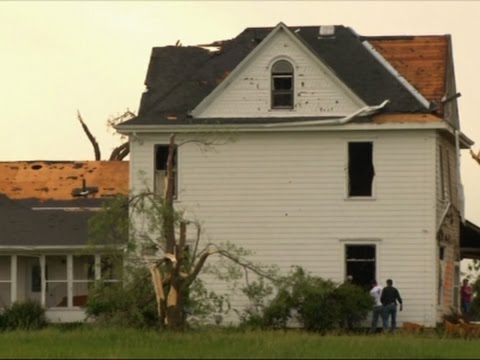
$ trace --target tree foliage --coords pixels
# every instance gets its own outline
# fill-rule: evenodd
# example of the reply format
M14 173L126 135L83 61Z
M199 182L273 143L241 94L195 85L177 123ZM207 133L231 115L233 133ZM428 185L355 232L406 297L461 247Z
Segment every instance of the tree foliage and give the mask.
M106 208L92 219L90 225L90 238L97 244L106 244L126 249L126 262L134 267L143 266L148 268L156 299L158 319L160 326L183 330L186 324L187 313L202 313L193 311L192 308L201 309L213 308L206 305L206 300L214 304L214 308L228 307L226 299L206 290L198 277L201 272L208 272L222 279L235 280L249 272L263 277L272 278L272 273L246 259L249 252L241 248L228 243L223 244L201 243L202 228L199 223L186 219L183 213L175 209L173 190L173 159L175 147L175 134L170 136L166 170L165 190L163 194L151 191L146 185L144 191L125 197L119 197L108 204ZM187 228L194 230L194 239L187 244ZM213 256L217 258L216 266L206 266L207 260ZM196 297L191 297L194 292Z
M306 330L311 331L324 332L338 328L346 328L349 322L355 327L367 316L373 305L373 299L368 292L358 286L347 283L339 285L332 281L308 274L301 267L295 266L290 274L280 278L275 282L276 288L276 294L271 301L257 301L257 311L248 311L243 314L244 325L259 326L265 328L285 328L291 324L297 324ZM261 283L255 283L253 287L249 289L254 297L263 294L270 295L272 288L266 287Z

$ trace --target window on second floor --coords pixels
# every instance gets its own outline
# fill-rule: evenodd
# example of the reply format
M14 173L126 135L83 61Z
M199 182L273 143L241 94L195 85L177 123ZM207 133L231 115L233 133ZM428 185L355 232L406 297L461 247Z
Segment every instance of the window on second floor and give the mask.
M348 145L348 197L371 197L373 194L373 181L375 173L373 163L373 142L350 142Z
M156 145L155 150L155 166L154 185L154 189L155 193L163 196L165 193L165 189L167 173L167 161L168 157L169 145ZM177 196L177 147L174 151L173 164L173 192L175 199Z
M271 109L292 109L293 107L294 94L293 67L287 60L279 60L273 64L271 72Z

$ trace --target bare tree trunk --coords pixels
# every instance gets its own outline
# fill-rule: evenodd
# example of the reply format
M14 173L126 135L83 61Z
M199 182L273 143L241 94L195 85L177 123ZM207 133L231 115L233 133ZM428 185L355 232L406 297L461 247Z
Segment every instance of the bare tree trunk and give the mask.
M173 202L173 184L174 180L173 173L173 160L175 148L175 134L170 134L169 149L166 167L167 171L167 179L165 189L165 207L163 223L165 239L166 239L166 253L174 254L176 242L175 237L175 220Z
M91 133L87 126L83 120L81 115L79 111L77 109L77 115L78 119L80 122L84 131L92 145L94 149L95 157L96 162L101 160L101 154L100 150L99 145L95 138Z
M129 142L127 141L114 149L111 154L109 160L110 161L120 161L124 159L129 153L130 151L129 146Z

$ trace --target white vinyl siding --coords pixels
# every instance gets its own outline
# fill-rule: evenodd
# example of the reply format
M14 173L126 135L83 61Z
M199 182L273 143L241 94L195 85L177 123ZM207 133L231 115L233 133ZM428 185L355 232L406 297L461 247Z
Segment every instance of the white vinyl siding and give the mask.
M231 242L255 252L251 260L265 264L277 264L284 273L293 265L299 265L314 274L339 282L344 280L344 244L359 240L376 244L376 272L381 286L388 277L393 279L405 302L405 310L398 321L413 321L433 326L435 322L436 278L435 197L435 131L396 131L319 132L287 132L239 133L234 141L215 147L214 151L201 151L194 143L180 146L178 206L186 210L186 216L202 222L204 231L203 239L213 242ZM375 199L348 200L345 195L347 145L349 141L373 141L375 174ZM154 145L164 141L167 135L147 135L142 137L143 143L135 142L132 147L133 186L140 190L143 184L135 174L142 168L152 182ZM214 287L222 290L222 285L217 283ZM240 296L235 304L240 306Z
M233 79L225 81L231 81L223 91L204 109L198 113L196 117L262 117L301 116L330 116L337 115L342 116L352 113L365 105L356 99L350 98L341 84L326 68L319 66L318 62L283 32L278 32L254 59L252 59L250 64ZM294 109L271 109L271 66L279 59L288 60L294 67Z

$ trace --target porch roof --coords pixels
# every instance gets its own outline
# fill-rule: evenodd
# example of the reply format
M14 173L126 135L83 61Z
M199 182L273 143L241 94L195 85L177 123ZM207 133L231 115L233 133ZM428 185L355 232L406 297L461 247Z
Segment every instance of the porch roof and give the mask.
M58 246L85 245L88 237L88 220L92 215L93 211L67 211L49 210L35 211L12 200L5 196L0 194L0 246L38 246L53 245Z
M480 259L480 227L469 221L465 219L465 223L461 223L460 230L460 254L462 259Z

